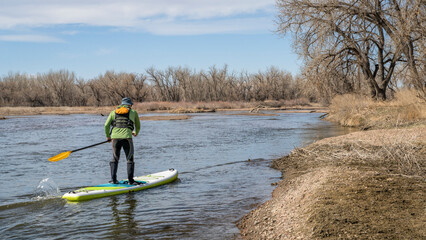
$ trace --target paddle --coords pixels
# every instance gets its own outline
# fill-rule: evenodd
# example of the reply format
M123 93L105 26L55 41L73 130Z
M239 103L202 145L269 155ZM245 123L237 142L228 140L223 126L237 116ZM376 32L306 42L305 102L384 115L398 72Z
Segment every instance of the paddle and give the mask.
M75 152L86 149L92 147L108 142L109 141L102 141L104 142L97 143L92 145L77 149L69 151L63 152L55 156L48 159L49 161L54 162L59 161L66 158L71 154L69 153Z

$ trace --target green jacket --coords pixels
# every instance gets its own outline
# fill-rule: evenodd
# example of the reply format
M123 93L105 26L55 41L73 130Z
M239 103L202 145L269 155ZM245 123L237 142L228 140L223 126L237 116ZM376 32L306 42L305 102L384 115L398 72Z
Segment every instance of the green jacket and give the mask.
M113 128L111 133L110 135L110 131L111 125L113 120L115 120L115 110L113 110L109 115L109 116L105 123L105 134L107 138L111 137L113 139L121 139L132 138L132 130L128 128ZM136 135L138 135L140 130L140 122L138 114L135 110L131 109L130 110L129 119L133 121Z

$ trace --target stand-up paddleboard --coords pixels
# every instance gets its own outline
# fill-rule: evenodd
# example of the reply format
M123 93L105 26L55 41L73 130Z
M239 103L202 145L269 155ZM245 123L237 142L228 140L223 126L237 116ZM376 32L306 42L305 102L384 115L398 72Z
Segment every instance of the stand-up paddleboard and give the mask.
M172 182L177 179L178 175L177 170L173 169L169 169L169 170L148 175L144 176L136 177L133 179L141 184L139 185L129 185L127 180L123 180L118 183L120 184L113 184L111 183L103 184L91 187L87 187L72 191L68 192L61 197L70 201L82 201L109 196L138 191L158 186Z

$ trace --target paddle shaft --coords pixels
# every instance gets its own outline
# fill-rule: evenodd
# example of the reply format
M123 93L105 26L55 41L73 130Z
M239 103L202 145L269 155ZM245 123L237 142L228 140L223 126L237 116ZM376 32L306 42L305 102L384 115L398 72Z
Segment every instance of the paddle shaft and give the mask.
M88 146L74 150L70 151L72 152L75 152L89 148L102 144L109 142L107 141L109 140L98 143Z

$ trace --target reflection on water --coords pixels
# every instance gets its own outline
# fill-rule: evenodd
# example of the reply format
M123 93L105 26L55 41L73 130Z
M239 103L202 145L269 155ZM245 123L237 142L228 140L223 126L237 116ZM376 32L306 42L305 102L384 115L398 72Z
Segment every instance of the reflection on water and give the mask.
M111 201L110 205L113 222L110 232L104 237L119 239L127 239L133 236L141 235L138 226L137 221L136 223L134 214L137 203L133 193L131 193L126 195L124 202L120 203L120 200L115 196L111 197Z
M107 144L73 153L66 159L54 163L47 161L48 158L64 151L90 145L104 140L103 125L106 117L92 115L34 116L0 121L0 185L0 235L5 239L213 239L231 239L239 233L234 223L258 204L268 199L273 189L271 183L279 181L281 174L269 167L272 159L289 153L292 149L326 137L344 134L346 130L319 119L320 114L279 114L273 117L259 116L223 115L219 113L193 114L193 119L178 121L143 121L140 135L135 140L135 175L142 175L174 168L179 171L179 179L173 183L139 192L109 197L73 204L67 203L59 197L62 193L84 186L101 184L109 180L109 162L112 157L111 146ZM120 161L118 172L119 179L126 176L125 161ZM34 196L43 197L38 201L34 201Z

